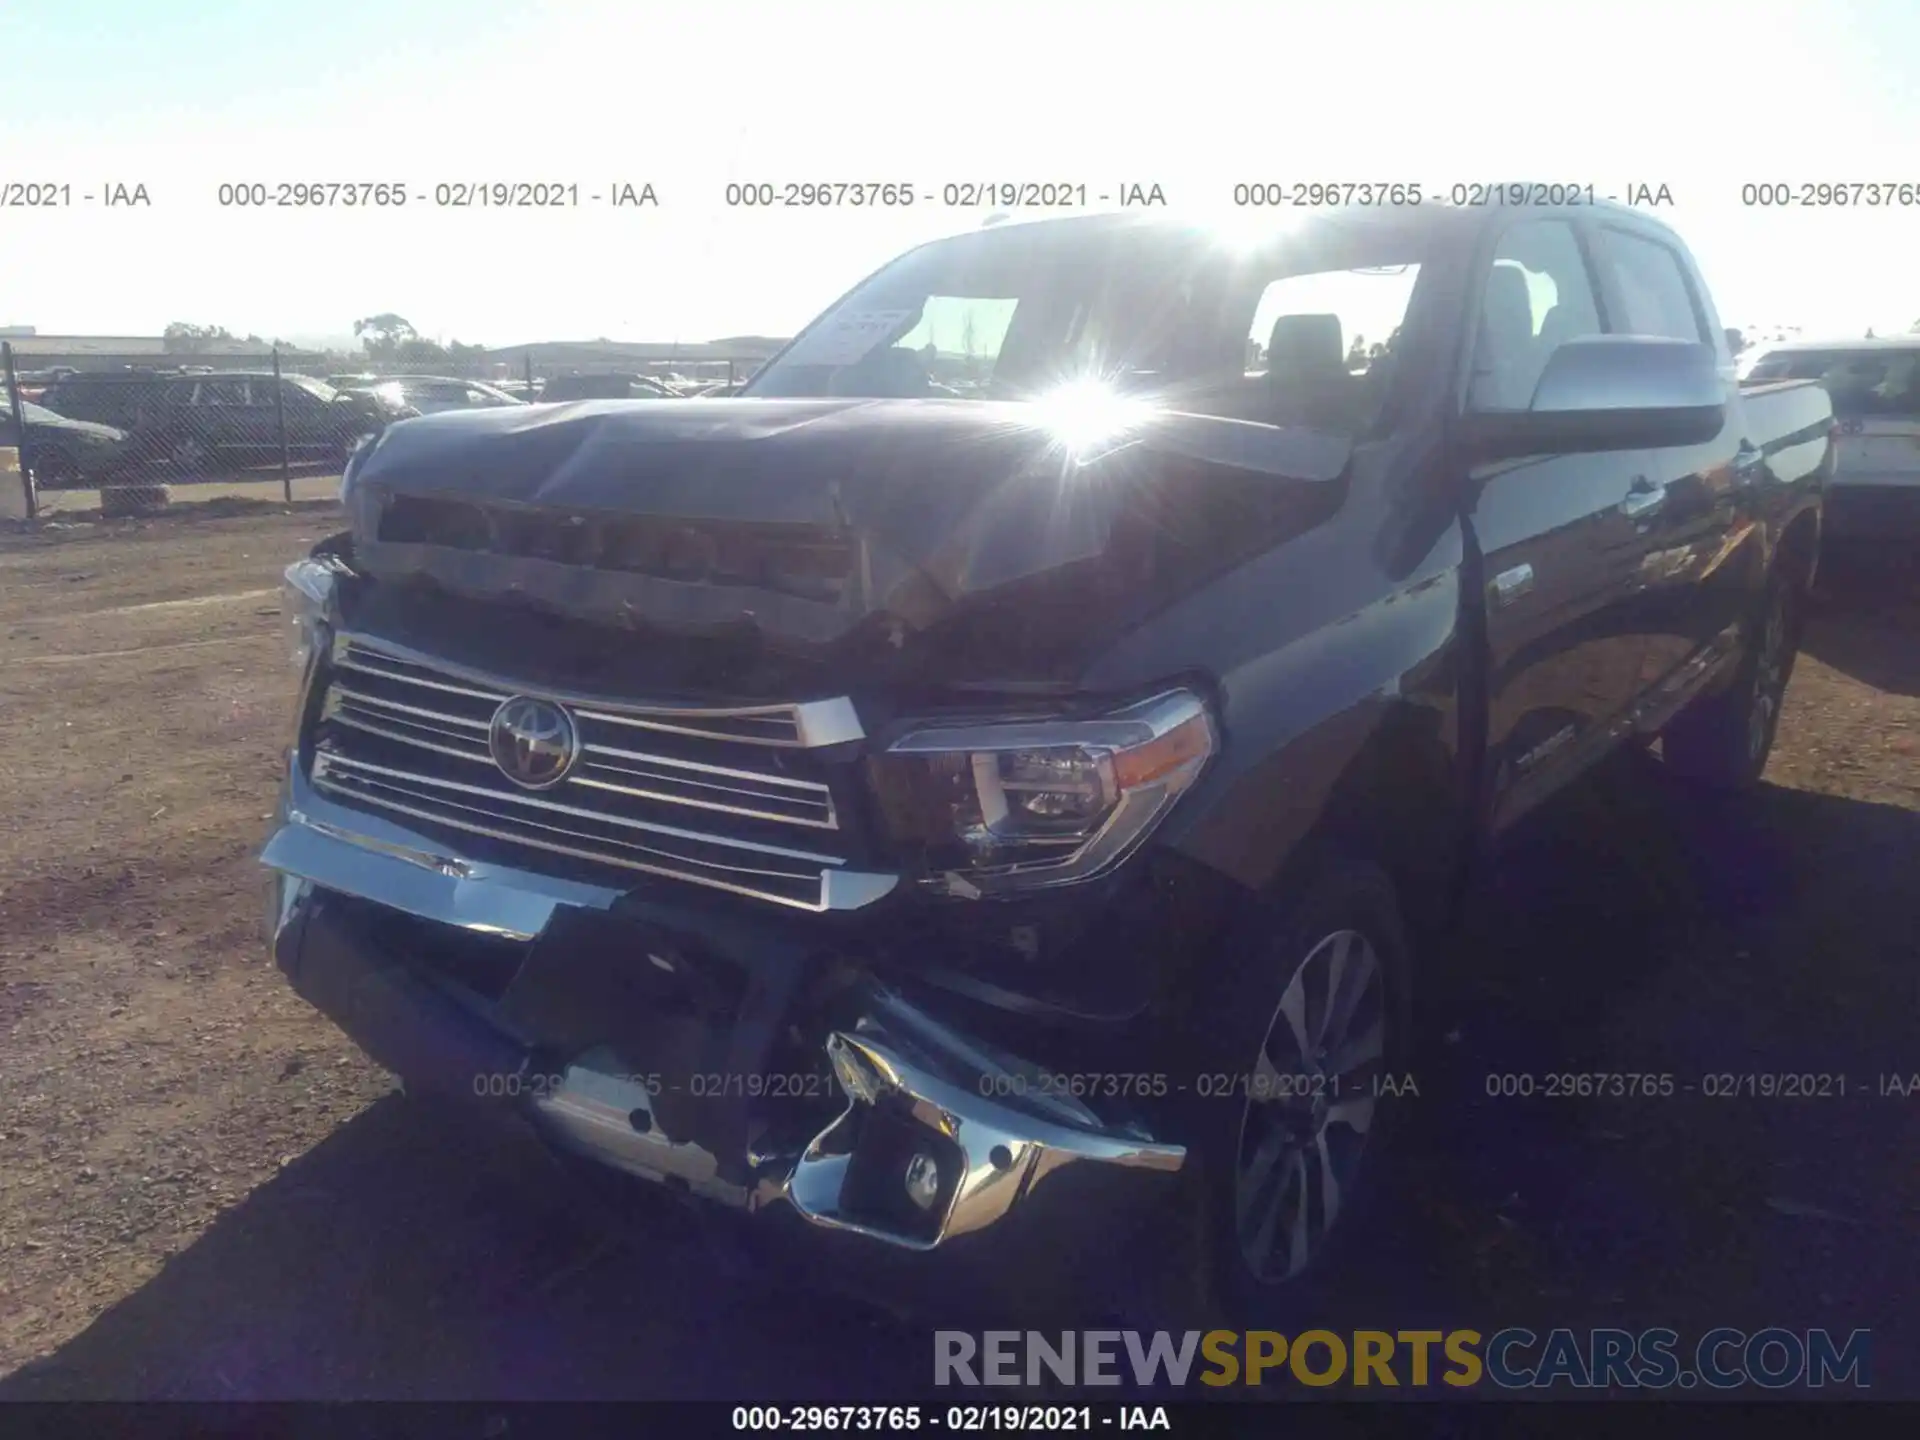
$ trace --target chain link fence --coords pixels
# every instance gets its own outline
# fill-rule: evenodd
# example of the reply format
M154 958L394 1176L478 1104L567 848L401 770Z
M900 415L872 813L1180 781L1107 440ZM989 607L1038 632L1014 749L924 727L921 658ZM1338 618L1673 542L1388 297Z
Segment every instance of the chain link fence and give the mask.
M703 360L662 372L660 366L570 368L540 363L529 350L517 366L490 363L491 379L459 371L424 376L389 364L315 375L284 367L277 348L259 368L141 367L32 371L18 365L11 343L0 343L5 403L0 409L0 518L93 513L106 517L154 513L181 504L235 497L292 501L331 499L351 451L395 421L448 409L508 406L537 401L677 397L731 393L757 366L760 358Z

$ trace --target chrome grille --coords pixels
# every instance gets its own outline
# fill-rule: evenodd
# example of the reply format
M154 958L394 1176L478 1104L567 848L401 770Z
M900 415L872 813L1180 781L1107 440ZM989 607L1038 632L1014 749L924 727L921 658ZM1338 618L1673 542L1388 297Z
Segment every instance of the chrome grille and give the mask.
M567 706L580 733L579 760L559 785L533 794L505 778L492 758L488 734L495 709L521 690L508 680L468 671L367 637L336 636L313 749L312 781L336 797L546 853L655 874L807 909L835 908L883 893L893 880L849 871L848 840L828 773L808 751L861 738L858 720L847 700L773 706L702 708L643 705L609 697L526 690Z

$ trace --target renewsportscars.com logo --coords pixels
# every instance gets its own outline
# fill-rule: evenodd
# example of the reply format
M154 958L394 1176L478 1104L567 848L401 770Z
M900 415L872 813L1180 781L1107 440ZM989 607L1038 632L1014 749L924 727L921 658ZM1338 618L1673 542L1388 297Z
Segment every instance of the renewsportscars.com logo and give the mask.
M1505 1389L1714 1389L1848 1386L1869 1389L1870 1331L1854 1330L1842 1337L1824 1329L1711 1329L1689 1343L1674 1329L1533 1330L1512 1326L1486 1335L1476 1330L1307 1330L1291 1336L1273 1331L1227 1331L935 1332L935 1383L940 1386L1036 1386L1047 1382L1072 1386L1254 1386L1292 1383L1311 1387L1400 1388L1493 1386Z

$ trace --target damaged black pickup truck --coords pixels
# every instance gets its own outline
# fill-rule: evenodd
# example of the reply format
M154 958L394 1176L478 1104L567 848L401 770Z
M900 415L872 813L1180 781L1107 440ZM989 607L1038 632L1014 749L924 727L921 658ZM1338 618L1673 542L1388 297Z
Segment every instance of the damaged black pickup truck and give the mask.
M397 423L357 454L342 485L350 526L287 571L301 701L277 824L265 849L272 953L295 987L415 1091L480 1099L528 1121L586 1174L677 1189L718 1228L856 1273L904 1274L936 1304L958 1285L1095 1279L1125 1265L1121 1239L1194 1243L1215 1299L1244 1315L1313 1283L1360 1227L1382 1149L1418 1110L1381 1081L1407 1069L1422 956L1444 932L1469 868L1516 818L1617 746L1662 736L1664 764L1717 783L1749 782L1765 764L1811 578L1832 441L1828 397L1810 383L1740 388L1710 299L1681 241L1649 215L1610 205L1519 212L1430 206L1330 213L1263 241L1117 215L1004 225L918 247L840 299L732 400L579 403L445 414Z

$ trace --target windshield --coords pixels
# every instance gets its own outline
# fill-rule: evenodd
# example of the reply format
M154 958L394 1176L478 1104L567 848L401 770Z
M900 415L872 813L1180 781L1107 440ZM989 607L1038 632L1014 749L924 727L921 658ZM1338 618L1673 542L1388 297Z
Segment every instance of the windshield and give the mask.
M1378 416L1397 338L1419 274L1422 232L1409 223L1349 224L1327 218L1261 247L1232 248L1197 230L1060 223L985 230L924 246L899 259L843 299L743 388L752 397L930 397L1031 400L1086 381L1169 408L1253 421L1359 432Z
M320 400L331 402L335 397L337 392L331 386L311 377L299 375L286 375L282 377L289 383L310 393Z

